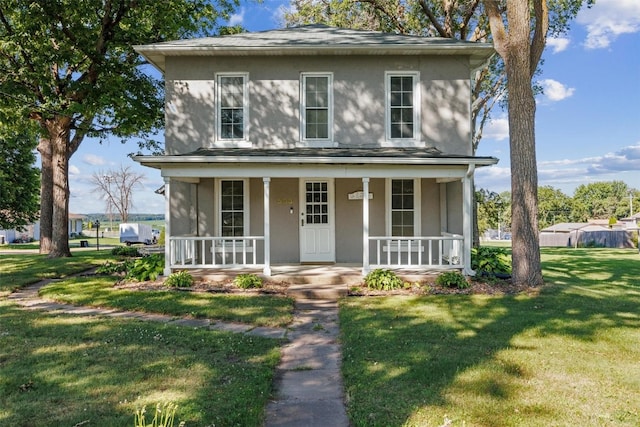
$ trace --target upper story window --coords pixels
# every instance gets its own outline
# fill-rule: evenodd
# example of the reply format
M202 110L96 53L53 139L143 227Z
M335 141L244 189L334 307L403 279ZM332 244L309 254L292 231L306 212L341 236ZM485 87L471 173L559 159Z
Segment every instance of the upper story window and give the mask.
M386 132L387 140L395 141L420 141L420 100L418 83L420 75L416 72L386 72Z
M248 112L248 74L244 73L235 73L233 74L219 74L217 77L217 136L219 140L240 141L248 140L247 134Z
M332 86L332 75L329 73L303 73L301 77L302 78L301 109L301 127L302 139L306 141L332 141L332 126L333 116L332 105L333 101Z

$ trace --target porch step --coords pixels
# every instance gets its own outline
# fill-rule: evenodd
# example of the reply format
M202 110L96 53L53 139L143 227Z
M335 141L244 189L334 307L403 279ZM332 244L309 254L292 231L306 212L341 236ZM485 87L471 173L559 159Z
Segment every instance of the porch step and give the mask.
M337 300L347 295L348 291L346 284L294 284L287 287L286 295L298 300Z

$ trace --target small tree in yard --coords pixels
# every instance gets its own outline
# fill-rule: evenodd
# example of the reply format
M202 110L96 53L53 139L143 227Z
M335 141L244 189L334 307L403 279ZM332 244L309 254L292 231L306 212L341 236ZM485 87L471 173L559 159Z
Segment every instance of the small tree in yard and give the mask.
M128 222L128 214L133 205L133 191L137 188L142 186L142 182L145 178L144 174L135 173L129 166L125 167L121 166L119 170L111 170L104 172L100 171L93 174L91 180L93 187L93 192L105 198L106 210L108 212L118 211L122 222Z
M35 133L29 131L25 125L20 132L10 132L2 123L5 119L0 117L0 228L7 229L20 228L36 220L38 216L39 206L39 176L40 172L35 166L35 158L34 151L37 141Z

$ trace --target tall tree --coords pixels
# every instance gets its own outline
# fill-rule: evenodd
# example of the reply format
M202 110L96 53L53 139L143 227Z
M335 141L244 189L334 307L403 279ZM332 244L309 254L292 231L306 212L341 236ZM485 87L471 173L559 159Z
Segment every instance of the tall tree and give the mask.
M539 211L538 220L539 228L542 229L559 222L570 222L574 219L572 215L573 209L573 205L572 198L564 194L562 191L551 186L543 186L538 188L538 197Z
M532 85L532 79L545 47L548 28L548 10L546 0L506 0L506 10L500 0L484 0L490 22L495 48L504 61L507 78L511 173L512 211L512 254L513 260L512 277L515 284L542 285L543 281L540 262L539 237L537 218L538 212L537 191L538 183L535 147L535 100Z
M630 201L629 196L634 196L635 191L631 189L622 181L609 181L605 182L596 182L587 184L583 184L577 187L574 193L573 199L576 206L576 213L579 220L584 221L591 219L599 219L622 218L628 216L630 212Z
M113 170L95 172L91 177L91 181L93 185L93 192L104 198L106 205L106 212L118 211L122 222L128 222L128 215L130 210L133 206L133 192L136 188L141 186L145 177L144 174L137 173L131 170L129 166L125 167L121 165L119 169Z
M505 207L508 205L502 199L499 194L485 189L481 189L476 191L475 197L478 205L478 223L479 231L481 234L490 229L498 229L500 231L504 229L505 222Z
M23 123L21 131L17 133L11 131L4 125L0 123L0 228L9 229L20 228L37 220L39 207L39 169L35 167L36 158L34 153L37 142L37 135L29 129L28 125ZM6 122L6 118L2 118L2 122Z
M38 2L30 0L3 0L0 4L0 109L10 109L36 121L40 125L41 137L38 147L42 160L42 207L41 211L44 240L40 248L51 257L71 256L68 242L69 160L87 135L102 138L111 135L125 139L134 136L152 144L152 138L162 124L162 100L163 88L159 80L143 72L144 63L133 49L134 45L215 33L218 18L227 18L239 0L135 0L53 0Z

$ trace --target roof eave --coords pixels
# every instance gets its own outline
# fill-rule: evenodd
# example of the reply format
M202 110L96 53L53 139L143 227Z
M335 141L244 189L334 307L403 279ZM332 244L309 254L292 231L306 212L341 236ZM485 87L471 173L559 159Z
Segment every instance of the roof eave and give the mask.
M336 45L320 46L316 45L274 46L216 46L154 45L138 45L133 48L163 73L165 68L165 57L170 56L276 56L331 55L402 55L469 56L472 68L477 68L486 62L496 51L490 43L472 43L464 44L456 43L444 44L440 43L431 45L398 45L378 44L348 45L344 46Z

